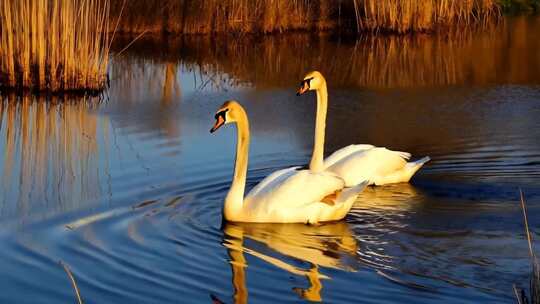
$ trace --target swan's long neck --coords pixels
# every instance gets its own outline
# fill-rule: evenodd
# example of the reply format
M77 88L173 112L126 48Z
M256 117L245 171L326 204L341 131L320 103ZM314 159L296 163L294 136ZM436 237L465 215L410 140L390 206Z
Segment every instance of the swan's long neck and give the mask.
M314 147L312 156L309 167L311 171L318 172L324 170L323 164L324 154L324 146L325 132L327 109L327 96L328 96L326 83L327 82L323 81L319 89L316 90L317 98L316 124L315 128Z
M224 211L225 218L231 220L238 216L241 212L243 205L243 199L245 190L248 160L248 154L250 137L249 130L249 123L245 112L237 121L237 144L235 166L232 184L225 200Z

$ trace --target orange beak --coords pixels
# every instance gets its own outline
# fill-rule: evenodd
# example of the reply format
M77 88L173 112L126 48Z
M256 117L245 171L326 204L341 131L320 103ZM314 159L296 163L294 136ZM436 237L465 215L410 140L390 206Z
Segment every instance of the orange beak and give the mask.
M301 82L300 86L297 91L297 94L295 95L299 96L303 94L307 91L309 90L309 86L307 80L306 82L305 80Z
M221 115L219 115L218 117L217 115L216 121L213 127L211 128L210 133L212 133L216 131L218 129L223 125L225 121Z

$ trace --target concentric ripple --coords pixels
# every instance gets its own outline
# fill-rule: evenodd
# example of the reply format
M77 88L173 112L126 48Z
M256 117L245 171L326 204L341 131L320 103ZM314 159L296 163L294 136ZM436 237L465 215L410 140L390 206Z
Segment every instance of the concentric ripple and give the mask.
M381 62L389 75L381 75L362 59L392 54L382 47L399 41L374 41L373 47L326 37L304 37L285 48L269 37L248 43L211 44L202 36L176 49L172 40L165 57L162 43L142 42L112 61L111 86L104 99L3 96L0 105L0 238L3 245L0 255L0 303L72 303L75 297L68 277L59 262L67 264L73 273L86 303L293 303L306 301L336 303L491 303L512 302L512 284L527 285L530 264L518 201L518 187L526 193L531 230L536 236L540 211L540 92L536 43L524 44L519 57L505 54L513 28L508 26L506 35L491 35L488 41L467 36L451 45L441 40L413 40L393 64ZM327 153L352 143L370 143L412 153L417 158L428 154L433 159L414 178L412 183L365 189L344 221L316 225L248 224L222 222L222 203L231 182L236 138L233 126L225 126L215 134L209 134L215 110L227 99L235 98L245 105L251 121L252 138L247 186L248 190L276 169L307 164L313 143L314 96L295 97L294 88L303 70L320 67L328 75L330 90L326 143ZM456 47L471 51L480 48L498 68L459 56ZM355 59L364 69L341 74L332 64L339 57ZM532 68L517 69L509 76L498 70L523 65L522 54ZM432 49L454 56L425 56ZM426 77L445 72L439 79Z

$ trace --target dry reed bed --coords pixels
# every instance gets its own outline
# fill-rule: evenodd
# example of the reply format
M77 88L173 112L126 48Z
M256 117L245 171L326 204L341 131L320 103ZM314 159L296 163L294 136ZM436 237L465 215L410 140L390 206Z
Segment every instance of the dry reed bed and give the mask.
M147 1L137 0L130 1L118 0L8 0L0 2L0 87L54 92L76 90L96 92L104 88L107 82L107 70L110 48L110 32L120 31L129 32L222 33L264 33L300 30L322 31L336 28L349 30L355 28L359 31L388 31L402 33L412 31L428 31L440 25L486 23L499 15L495 0L429 0L425 1L395 0L376 1L370 0L335 1L325 0L271 0L261 1L239 0L210 0L206 1L184 0Z
M5 0L0 2L0 87L56 92L73 90L98 91L105 87L110 44L109 33L109 0Z
M415 1L409 0L353 0L354 4L358 31L382 31L402 33L424 31L429 31L438 26L470 25L479 23L484 24L500 17L500 8L496 0L419 0Z
M298 30L321 31L335 29L354 31L380 31L400 33L415 31L430 31L440 26L468 25L487 22L498 17L501 13L496 0L348 0L341 1L329 0L214 0L201 1L195 0L132 0L127 4L119 29L124 32L138 33L143 31L194 34L223 33L266 33ZM118 15L122 10L122 0L112 0L112 15Z
M335 27L336 10L338 1L322 0L267 0L263 1L241 0L131 0L126 6L119 27L120 32L139 33L145 31L156 33L163 32L191 34L226 33L259 33L280 32L294 30L323 30ZM118 16L122 10L122 0L112 0L112 16Z

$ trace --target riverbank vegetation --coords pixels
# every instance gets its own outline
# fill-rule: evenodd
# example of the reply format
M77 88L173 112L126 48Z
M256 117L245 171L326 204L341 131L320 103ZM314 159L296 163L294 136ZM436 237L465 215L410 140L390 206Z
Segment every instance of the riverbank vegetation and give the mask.
M421 1L399 0L342 0L338 1L330 0L307 1L293 0L268 0L264 1L236 0L211 0L207 1L185 0L151 0L147 1L135 0L129 2L126 8L125 17L120 21L119 31L137 33L144 31L191 34L230 33L267 33L300 30L320 31L331 30L339 30L355 32L372 31L398 33L404 33L418 31L431 31L438 27L484 23L500 16L500 7L497 0L433 0ZM121 0L113 0L113 15L118 15L122 10Z
M174 79L168 76L171 68L183 66L201 72L201 78L208 80L207 86L221 83L220 75L226 75L227 81L233 81L232 85L249 85L257 87L288 87L304 75L306 70L315 69L322 71L332 85L336 87L403 88L464 85L523 84L528 83L535 84L540 76L540 58L535 50L540 49L540 40L528 39L531 32L540 27L540 18L523 16L493 25L487 30L476 28L468 30L455 30L434 34L377 36L368 34L353 40L329 35L313 35L300 33L283 35L247 35L242 37L181 35L172 37L155 37L148 35L135 42L112 66L111 73L113 79L132 77L148 71L147 60L161 69L147 79ZM120 48L130 41L130 37L117 36L113 48ZM133 64L123 64L121 59L130 57L142 68L133 71Z
M0 2L0 87L56 92L61 91L100 91L106 84L106 74L110 47L109 10L109 0L35 0L29 1L8 0Z
M205 1L187 0L39 0L26 1L8 0L0 2L0 88L29 89L35 91L62 92L67 91L98 92L107 85L107 69L112 38L117 31L129 34L151 33L158 34L261 34L297 31L362 33L366 32L403 34L414 32L424 33L442 29L450 31L482 25L491 24L500 18L502 10L518 6L536 8L540 0L428 0L424 1L396 0L212 0Z
M403 33L412 32L424 32L433 30L437 27L442 27L479 24L485 24L496 19L501 15L496 0L431 0L425 1L391 0L382 1L374 0L354 0L357 23L357 31L379 31Z

